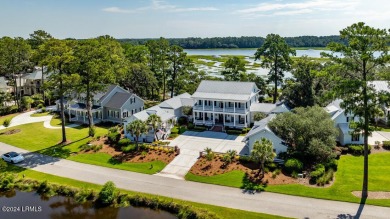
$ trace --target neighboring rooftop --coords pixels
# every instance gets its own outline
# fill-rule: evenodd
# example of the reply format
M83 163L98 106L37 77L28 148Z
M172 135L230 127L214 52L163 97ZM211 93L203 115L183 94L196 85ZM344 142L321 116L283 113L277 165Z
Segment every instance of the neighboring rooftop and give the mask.
M244 82L222 81L211 81L205 80L201 82L196 91L192 96L194 98L210 99L231 100L236 100L243 101L250 100L251 94L259 92L259 90L254 82Z
M367 83L372 86L373 86L376 91L379 92L390 92L389 85L388 81L372 81Z
M105 107L115 108L118 109L122 107L125 103L132 95L131 93L126 93L116 92L105 105Z
M272 131L268 126L269 121L276 117L276 114L270 114L265 118L259 121L257 121L255 122L253 127L252 128L247 134L245 137L245 139L265 129L266 130L270 132L272 132Z
M134 114L133 116L138 119L142 121L146 121L150 115L155 114L159 116L161 118L162 122L168 121L170 119L174 118L175 116L171 114L166 112L163 110L158 106L153 106L153 107L146 109Z
M181 94L172 98L166 100L158 105L159 107L164 108L169 108L176 109L182 107L184 105L183 102L183 101L186 102L186 101L190 103L188 99L192 98L191 97L191 95L187 93L182 93L184 94ZM192 103L191 107L193 105Z
M276 104L268 103L252 103L250 107L250 111L253 112L258 112L269 113L273 111L277 106Z

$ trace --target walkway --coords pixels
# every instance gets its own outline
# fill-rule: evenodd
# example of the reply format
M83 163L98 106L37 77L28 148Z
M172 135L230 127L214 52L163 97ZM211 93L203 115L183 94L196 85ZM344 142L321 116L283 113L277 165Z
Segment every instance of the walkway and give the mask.
M35 117L30 116L35 113L40 112L40 110L35 110L24 113L22 113L14 117L11 121L9 127L13 127L26 124L40 122L44 122L44 127L50 129L61 129L61 127L53 126L50 123L51 120L53 116L52 115L36 117ZM66 128L70 128L79 126L79 124L69 124L71 125L67 125ZM0 130L5 128L2 124L0 127Z
M208 147L212 149L212 151L217 152L223 153L229 150L235 150L239 153L246 153L245 143L242 142L243 136L226 135L226 133L206 131L202 132L186 131L181 135L174 139L169 145L172 146L178 146L180 149L180 154L174 158L174 160L167 165L161 172L155 175L184 180L185 176L191 168L196 162L199 157L201 151Z
M279 215L298 218L353 218L357 212L360 212L360 218L389 218L390 212L390 208L366 205L361 212L359 211L359 204L292 196L265 192L253 194L245 192L239 189L221 186L191 182L150 175L143 174L97 166L56 158L34 153L28 153L26 151L0 142L0 153L11 151L24 152L26 159L20 166L42 172L55 175L97 184L103 184L108 181L113 181L119 188L134 191L159 195L196 202L250 211Z

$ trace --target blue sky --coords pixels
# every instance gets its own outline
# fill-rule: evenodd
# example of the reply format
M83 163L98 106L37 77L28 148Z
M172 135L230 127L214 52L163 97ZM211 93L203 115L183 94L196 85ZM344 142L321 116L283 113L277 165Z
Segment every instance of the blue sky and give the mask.
M167 38L178 37L252 36L265 36L270 33L276 33L282 36L321 35L337 35L339 30L356 22L362 21L377 28L390 28L390 3L386 0L246 0L124 0L0 0L0 36L17 36L26 37L35 30L42 29L50 33L57 38L89 38L107 34L117 38L153 38L162 36Z

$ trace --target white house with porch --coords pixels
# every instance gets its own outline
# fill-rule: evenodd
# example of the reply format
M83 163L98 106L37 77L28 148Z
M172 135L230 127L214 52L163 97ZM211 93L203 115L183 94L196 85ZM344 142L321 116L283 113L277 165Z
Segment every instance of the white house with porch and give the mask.
M93 99L92 114L94 123L107 122L122 123L124 119L128 118L144 109L144 100L135 94L128 91L116 85L108 85L105 91L93 95ZM86 98L85 94L78 95L70 101L66 101L66 108L69 116L69 120L72 122L88 123L88 119L86 105ZM57 101L57 107L59 110L59 101Z
M252 122L250 114L250 106L258 101L258 89L255 83L251 82L216 81L210 81L206 80L201 82L195 93L191 96L195 103L193 107L193 123L196 125L203 125L211 127L214 126L220 126L234 128L244 128L249 127Z

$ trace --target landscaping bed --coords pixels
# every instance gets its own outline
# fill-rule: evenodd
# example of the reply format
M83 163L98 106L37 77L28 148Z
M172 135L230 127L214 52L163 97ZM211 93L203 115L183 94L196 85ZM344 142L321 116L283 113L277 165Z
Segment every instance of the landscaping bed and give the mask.
M194 166L190 169L190 173L196 176L204 177L215 176L228 173L233 171L237 171L242 172L242 175L245 175L247 178L255 180L259 179L258 174L260 170L259 165L253 162L245 162L236 160L226 166L221 157L217 157L210 161L203 157L196 162ZM286 175L280 171L276 170L272 172L268 171L264 176L261 181L266 184L271 185L289 184L298 183L298 180Z

